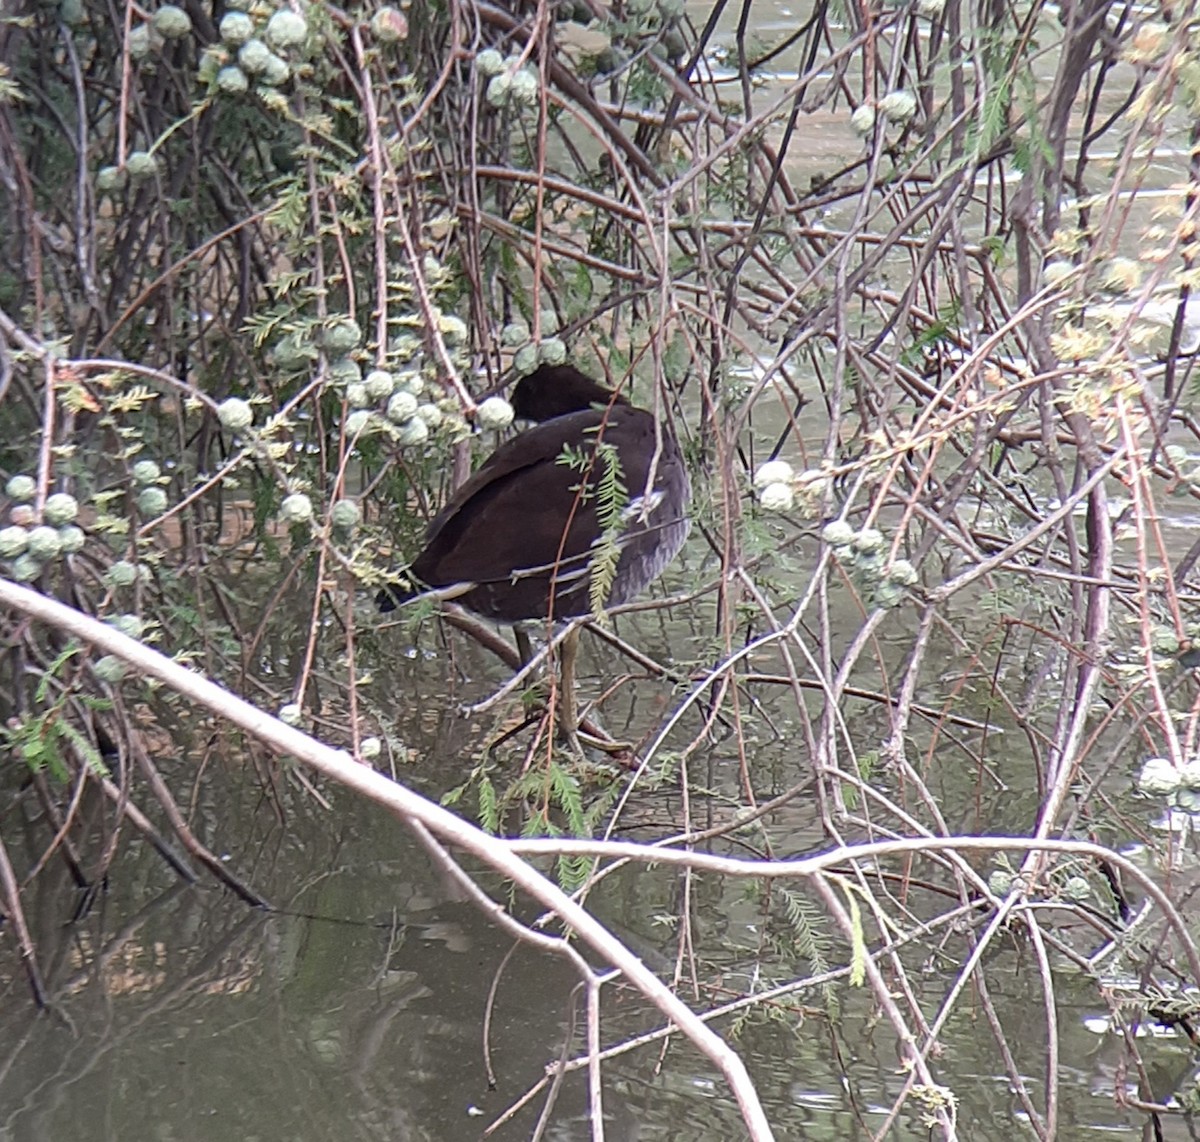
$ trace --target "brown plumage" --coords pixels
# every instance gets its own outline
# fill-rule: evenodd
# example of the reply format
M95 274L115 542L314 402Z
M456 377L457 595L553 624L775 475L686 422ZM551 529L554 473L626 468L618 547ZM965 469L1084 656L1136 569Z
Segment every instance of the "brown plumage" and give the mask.
M590 563L597 551L619 557L604 607L631 601L656 578L681 547L688 530L689 479L677 443L667 428L660 429L653 416L569 366L543 366L519 382L511 398L516 416L540 422L500 446L454 496L429 527L424 548L410 566L410 575L426 588L435 588L478 615L502 622L580 617L592 611ZM626 505L605 536L596 490L614 454ZM654 472L649 509L643 515L643 499L652 467ZM408 596L397 593L381 604L387 609ZM576 466L562 462L567 451L582 459Z

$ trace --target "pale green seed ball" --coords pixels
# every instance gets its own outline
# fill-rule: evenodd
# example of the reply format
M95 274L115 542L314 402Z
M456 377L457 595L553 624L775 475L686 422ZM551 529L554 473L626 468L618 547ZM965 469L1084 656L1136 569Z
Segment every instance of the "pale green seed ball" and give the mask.
M127 177L125 170L113 165L108 165L99 169L96 176L96 188L98 192L105 194L111 194L119 192L126 185Z
M281 707L278 714L279 720L288 726L295 727L301 724L303 717L301 706L297 703L289 703Z
M394 423L400 424L408 420L415 414L418 404L416 397L406 391L393 393L388 402L386 412L387 418Z
M794 506L794 493L791 485L783 482L777 482L766 485L760 492L760 502L765 511L782 512L790 511Z
M261 76L262 82L269 86L276 87L280 86L288 81L291 75L290 66L287 61L272 53Z
M509 96L512 102L519 106L531 107L539 105L540 83L538 75L529 68L522 68L513 76Z
M362 333L357 323L347 318L336 321L321 332L321 346L332 356L344 356L358 347L362 338Z
M0 559L14 559L26 550L28 543L28 531L23 527L15 526L0 527Z
M1002 869L995 869L988 876L988 887L992 894L1001 898L1006 897L1012 891L1014 879L1011 873Z
M365 390L372 401L382 401L391 395L396 386L395 379L391 373L383 370L373 370L365 377Z
M844 520L833 520L822 529L822 539L830 546L836 548L844 548L853 545L856 534L852 526Z
M763 462L753 476L753 485L757 491L776 483L791 483L795 475L792 465L783 460L777 459Z
M514 356L514 366L517 372L522 375L529 375L535 371L539 362L538 347L533 344L527 344L518 350Z
M221 425L231 431L241 431L249 427L253 421L253 410L248 402L240 398L231 397L224 400L218 407L217 412Z
M373 36L381 42L389 44L398 42L407 38L408 32L408 20L404 13L397 8L390 6L383 6L372 17L370 26Z
M403 447L412 447L423 443L428 439L429 429L423 420L415 416L396 427L396 439L398 444Z
M130 638L137 639L141 638L144 628L143 620L137 615L129 613L112 616L105 621L116 630Z
M7 482L5 488L6 495L11 499L18 502L28 502L34 498L37 488L36 482L33 478L26 475L14 475Z
M514 419L514 410L509 401L499 396L492 396L483 401L477 408L477 421L481 428L487 430L498 430L508 427Z
M125 677L127 670L126 662L114 655L106 655L96 661L93 668L96 675L103 682L116 685Z
M350 499L343 499L334 503L330 511L330 519L335 527L345 531L349 531L355 528L361 520L361 510L358 504Z
M43 514L47 523L57 527L71 523L76 519L79 509L78 502L74 496L66 493L55 493L48 497L44 505Z
M143 517L155 517L164 513L168 506L168 497L165 490L156 486L150 486L142 489L137 498L137 507Z
M154 177L158 171L158 162L156 157L148 152L142 151L134 151L127 156L126 169L130 178L135 182L145 181Z
M881 532L873 528L864 528L854 537L853 544L856 551L865 554L873 554L879 551L884 545L884 537Z
M343 357L335 360L330 363L328 372L329 378L335 385L346 386L357 383L361 383L363 379L361 367L357 361L348 357Z
M476 69L480 75L489 78L494 77L504 70L504 60L500 52L491 48L478 52L475 58Z
M61 551L61 539L56 529L49 526L42 525L32 529L28 535L27 553L33 558L43 563L48 562L58 557Z
M566 362L567 352L565 343L559 337L549 337L541 342L538 347L538 362L553 366L561 365Z
M155 483L161 476L161 470L159 464L151 459L143 459L134 464L132 470L133 479L140 485L147 485Z
M314 513L310 497L303 493L293 493L284 498L280 506L280 519L289 524L299 524L311 521Z
M1075 903L1082 903L1088 900L1092 896L1091 886L1087 879L1081 876L1070 876L1062 886L1062 895L1068 900Z
M373 760L379 757L382 751L382 741L377 737L372 736L361 739L359 749L360 757L364 760Z
M361 383L352 383L346 387L346 400L350 407L356 409L366 408L373 403L366 385Z
M349 414L344 421L346 434L352 437L367 433L374 427L375 416L369 409L360 409Z
M524 322L514 321L505 325L501 332L501 343L505 348L517 349L529 342L530 338L530 332L528 327Z
M308 27L304 17L288 9L280 9L273 14L267 24L265 35L267 41L274 49L283 50L298 47L304 43L308 33Z
M31 582L41 574L42 564L28 552L20 555L11 563L9 573L13 580L20 582Z
M916 570L909 560L899 559L894 561L886 571L887 580L902 587L908 587L914 585L918 580L918 575Z
M165 40L181 39L189 35L192 30L192 22L190 17L184 9L172 4L167 4L159 8L154 14L152 22L154 28Z
M253 19L247 13L236 11L230 11L225 14L221 20L218 29L221 39L227 44L234 46L239 46L245 43L253 37L255 28Z
M240 46L238 53L238 65L248 76L257 75L265 71L272 55L270 48L261 39L252 38Z
M70 525L58 529L61 543L62 554L73 554L83 549L86 542L86 535L78 526Z
M154 45L154 39L150 24L140 24L131 28L128 38L129 56L136 61L140 61L149 55Z
M430 430L434 430L442 424L444 417L442 410L434 403L423 403L418 405L414 415L422 420Z
M488 104L494 108L502 108L508 101L512 85L512 77L506 73L500 73L490 78L485 94L485 98Z
M105 577L108 583L115 587L131 587L138 579L138 569L133 563L127 560L120 560L113 563L109 568Z

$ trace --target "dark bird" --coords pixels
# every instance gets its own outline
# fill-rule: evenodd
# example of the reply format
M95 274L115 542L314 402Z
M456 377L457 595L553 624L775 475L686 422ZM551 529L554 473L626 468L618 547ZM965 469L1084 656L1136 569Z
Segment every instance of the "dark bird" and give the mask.
M420 584L486 618L507 623L572 619L632 600L658 577L683 544L688 531L689 480L677 441L649 412L633 407L624 396L604 387L571 366L542 366L519 382L511 398L515 416L538 423L500 446L457 492L429 526L424 548L411 564L410 575ZM386 611L412 595L394 588L380 602ZM574 652L564 647L564 694L568 701L567 660ZM573 732L573 717L561 716L568 734Z

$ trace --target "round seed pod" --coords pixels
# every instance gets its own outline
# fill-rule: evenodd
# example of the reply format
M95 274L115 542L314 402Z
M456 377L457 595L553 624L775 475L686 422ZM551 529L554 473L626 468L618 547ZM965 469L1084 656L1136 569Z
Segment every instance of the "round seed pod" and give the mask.
M61 551L61 539L56 529L45 524L32 529L28 534L27 551L28 555L42 563L48 562L58 557Z
M992 894L1001 898L1006 897L1012 891L1014 878L1009 871L1001 869L995 869L988 876L988 887Z
M477 53L475 57L475 66L478 73L482 76L489 78L493 77L504 70L504 60L500 52L489 47Z
M345 432L352 437L367 433L374 427L375 416L369 409L359 409L349 414L344 421Z
M302 709L298 703L288 703L281 707L278 714L278 718L286 725L293 727L299 726L303 719Z
M141 485L147 485L155 483L161 476L161 470L159 464L151 459L143 459L133 464L132 473L135 482Z
M351 383L346 388L346 399L350 407L358 409L365 408L374 403L370 396L366 385L359 383Z
M154 177L158 171L158 162L155 156L145 151L134 151L127 156L126 169L130 178L135 182L145 181Z
M897 559L887 569L885 575L887 580L901 587L910 587L918 582L918 573L909 560Z
M884 537L880 531L874 528L864 528L854 537L853 546L857 552L867 555L873 554L881 550L884 544Z
M539 360L538 347L531 343L519 349L514 356L514 367L519 374L526 375L533 373L537 367Z
M117 166L109 165L100 168L97 172L95 183L97 191L104 194L110 194L115 193L123 189L127 181L126 172Z
M358 362L348 357L343 357L331 362L329 366L329 378L335 384L344 386L362 382L362 370Z
M257 75L265 72L272 54L271 50L261 39L251 38L240 46L238 53L238 65L248 76Z
M222 18L218 27L218 31L222 41L231 46L237 47L245 43L253 37L255 29L253 18L244 12L236 11L229 11Z
M310 497L303 493L294 493L285 497L280 506L280 518L287 524L299 524L309 522L313 517L313 507Z
M153 27L165 40L180 39L189 35L192 30L192 22L190 17L184 9L172 4L167 4L160 7L154 14L152 21Z
M11 499L18 502L26 502L32 500L36 493L37 487L36 482L33 478L26 475L19 474L11 477L6 483L5 490L6 495Z
M133 563L127 560L120 560L113 563L107 571L105 578L108 583L115 587L130 587L138 580L138 569Z
M415 416L396 427L395 436L398 444L403 447L410 447L422 444L428 439L429 429L423 420Z
M486 430L498 430L508 427L514 420L514 411L512 406L505 398L498 396L492 396L483 401L478 407L476 416L479 426Z
M137 615L129 613L112 616L105 620L108 624L121 633L131 638L137 639L141 638L144 628L143 620Z
M157 486L149 486L142 489L137 498L137 506L140 513L145 517L153 517L161 515L168 509L168 497L165 490Z
M36 517L32 506L27 504L16 504L10 510L9 516L12 524L20 526L33 526L36 522Z
M28 553L22 553L10 565L8 573L15 582L32 582L41 574L42 565L38 560Z
M508 101L512 85L512 77L505 72L492 76L489 81L485 94L485 99L490 106L497 109L503 107Z
M356 501L349 499L342 499L333 504L330 511L330 519L334 527L345 531L349 531L355 528L361 520L361 509Z
M903 591L901 587L886 580L879 584L874 593L874 601L877 606L884 609L892 609L900 605L903 600Z
M117 684L125 677L127 670L127 664L120 658L113 655L105 655L95 662L93 669L97 677L102 681L109 684Z
M509 99L518 106L533 107L538 105L540 94L540 83L538 75L529 68L522 68L513 77L509 92Z
M302 46L308 36L308 27L305 18L289 9L280 9L273 14L267 24L265 32L267 43L277 50L285 50Z
M223 401L218 407L217 411L220 422L226 429L233 431L240 431L249 427L253 421L253 410L248 402L240 398L230 397Z
M856 534L850 524L843 520L833 520L822 529L822 540L834 548L845 548L853 544Z
M1092 896L1091 886L1087 879L1081 876L1070 876L1062 887L1062 895L1066 900L1076 903L1082 903L1088 900Z
M408 23L407 18L403 12L397 8L388 5L377 10L371 20L370 26L372 34L379 42L391 44L406 39L408 34Z
M517 349L529 342L530 338L530 332L528 327L524 322L514 321L505 325L501 332L501 345L507 348Z
M874 106L870 104L862 104L851 113L850 122L851 126L855 132L862 136L870 135L875 126L876 114Z
M793 480L795 475L793 467L786 461L775 459L762 463L754 474L753 485L758 490L777 483L789 483Z
M794 507L794 494L790 483L776 482L767 485L761 489L759 498L763 508L768 511L782 512L789 511Z
M48 496L43 509L43 515L46 522L57 527L73 522L77 518L79 507L78 502L74 496L66 493L56 493Z
M321 346L332 356L344 356L358 347L362 338L362 333L357 323L348 318L343 318L328 326L321 333Z
M267 62L267 65L261 76L262 82L268 86L277 87L287 82L291 75L290 66L287 61L272 52Z
M58 533L60 538L62 554L73 554L83 549L86 542L86 535L78 526L68 525L59 529Z
M414 415L422 420L430 430L435 430L442 424L444 417L442 410L434 403L423 403L418 405Z
M1151 796L1168 796L1181 787L1181 773L1169 759L1164 757L1150 757L1144 762L1136 782L1137 790Z
M565 363L567 355L565 343L559 337L548 337L538 345L538 356L539 362L552 366L556 366Z
M416 411L418 404L416 397L405 391L400 391L393 394L388 401L386 412L387 418L394 423L401 424L411 418Z
M899 89L886 94L879 102L878 109L894 122L902 124L908 122L914 117L917 106L917 99L910 91Z
M364 760L373 760L381 755L382 749L382 745L381 741L378 737L372 736L361 739L359 747L359 751L360 757Z
M381 401L390 396L396 387L395 379L391 373L384 370L377 369L368 373L365 379L365 389L371 401Z
M395 377L394 391L404 391L415 397L420 396L425 387L425 382L420 373L410 370L406 370Z
M14 559L23 553L28 545L28 531L23 527L12 525L0 529L0 559Z
M150 24L142 23L131 28L128 38L128 44L130 56L134 61L140 61L146 58L154 48L154 38Z

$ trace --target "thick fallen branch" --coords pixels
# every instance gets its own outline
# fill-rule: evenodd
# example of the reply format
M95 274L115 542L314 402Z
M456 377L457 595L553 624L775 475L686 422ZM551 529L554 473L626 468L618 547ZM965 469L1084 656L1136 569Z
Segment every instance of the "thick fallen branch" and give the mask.
M472 855L498 871L561 919L562 923L629 980L721 1071L733 1092L754 1142L775 1139L757 1094L740 1057L642 963L640 959L572 899L513 852L505 840L488 835L439 806L352 759L345 751L334 749L289 726L200 675L93 618L37 592L0 577L0 605L53 626L122 659L141 672L216 713L267 744L386 807L407 821L417 821L436 837Z

